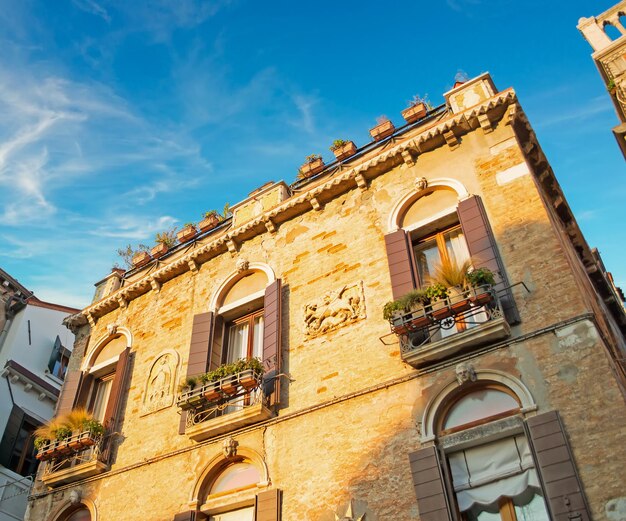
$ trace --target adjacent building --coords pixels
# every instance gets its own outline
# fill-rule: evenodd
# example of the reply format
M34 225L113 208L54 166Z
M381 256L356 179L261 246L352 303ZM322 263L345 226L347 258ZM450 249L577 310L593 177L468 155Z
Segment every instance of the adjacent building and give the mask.
M578 28L593 50L592 57L606 86L615 107L620 123L613 128L613 132L622 152L626 158L626 29L623 24L626 19L626 1L622 1L598 16L579 19ZM607 31L608 25L617 31L617 36L610 37Z
M0 365L2 369L0 383L0 484L0 521L20 520L24 517L28 495L38 463L35 457L32 434L34 430L53 416L55 407L66 372L75 336L61 324L66 314L78 312L73 308L41 301L6 272L0 269Z
M196 520L230 521L543 520L623 519L626 508L626 371L626 317L621 297L596 252L588 246L513 89L498 90L487 73L446 91L445 104L434 109L415 106L401 128L383 121L366 146L337 143L338 160L325 165L313 158L296 184L267 183L233 208L233 216L211 229L182 237L185 242L152 260L145 256L134 269L102 280L94 303L65 320L77 337L57 413L63 414L78 406L90 408L107 429L94 445L66 451L41 465L26 517L30 521L123 520L177 521ZM435 285L447 265L449 284ZM261 359L263 374L251 359Z

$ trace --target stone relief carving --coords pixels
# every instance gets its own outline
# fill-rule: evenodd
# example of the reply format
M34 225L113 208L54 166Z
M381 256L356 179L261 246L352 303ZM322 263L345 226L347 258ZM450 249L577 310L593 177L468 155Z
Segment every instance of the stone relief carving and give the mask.
M109 336L115 335L117 332L118 325L113 323L114 324L109 324L107 327L107 331Z
M468 382L474 382L477 378L476 373L474 368L471 364L463 362L458 364L455 369L457 381L460 386Z
M231 458L237 455L237 448L239 443L233 438L229 437L223 441L222 447L223 453L225 458Z
M304 322L306 334L310 337L316 336L349 324L365 317L365 304L362 281L351 285L345 285L338 290L329 292L319 299L304 306Z
M148 414L169 407L174 403L175 391L175 387L178 375L179 357L178 353L172 350L168 350L160 354L151 367L146 384L143 401L143 414Z
M237 260L236 264L236 268L238 273L241 273L249 269L249 262L247 259L241 258Z
M428 182L426 178L424 177L420 177L422 178L416 178L414 183L416 190L421 192L421 191L425 190L428 186Z

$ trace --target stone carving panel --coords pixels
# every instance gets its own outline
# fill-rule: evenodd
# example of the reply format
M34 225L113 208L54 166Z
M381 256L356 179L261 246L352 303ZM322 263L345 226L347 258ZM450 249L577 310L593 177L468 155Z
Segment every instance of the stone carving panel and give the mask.
M148 414L172 406L174 402L176 382L178 381L179 360L179 356L177 352L172 350L168 350L161 353L156 359L151 368L146 382L143 400L143 415Z
M350 324L365 317L365 303L362 280L352 285L345 285L339 289L328 293L316 300L304 306L304 323L306 335L311 338Z

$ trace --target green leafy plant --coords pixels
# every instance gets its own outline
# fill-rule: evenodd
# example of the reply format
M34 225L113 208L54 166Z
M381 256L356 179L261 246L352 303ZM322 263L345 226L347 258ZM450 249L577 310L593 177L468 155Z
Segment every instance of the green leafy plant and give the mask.
M134 266L132 260L135 255L142 252L147 252L151 249L147 245L141 244L134 246L129 244L123 248L117 249L117 254L122 260L128 269L130 269Z
M312 163L318 160L320 160L322 159L321 155L317 154L313 154L306 156L305 161L307 163Z
M195 223L193 222L187 222L183 224L182 228L188 228L190 227L195 228Z
M607 84L607 90L610 92L614 91L616 88L616 84L614 79L611 79Z
M242 372L246 370L252 370L258 373L263 373L264 371L263 364L259 358L253 357L255 358L244 358L237 361L234 365L234 374Z
M59 441L65 440L66 439L72 436L72 428L67 425L62 425L56 430L55 434L55 438Z
M402 297L401 297L400 301L405 311L408 312L417 307L425 305L429 303L429 297L424 289L417 289L409 292Z
M404 313L405 311L404 306L401 300L395 300L386 303L383 308L383 317L385 320L389 320L399 313Z
M169 248L173 247L176 243L176 228L171 229L156 233L155 238L155 242L158 244L162 244Z
M198 384L200 380L199 377L193 376L188 376L182 380L179 385L178 390L180 394L186 390L193 390Z
M34 439L34 446L37 451L41 450L42 448L50 443L50 440L47 438L36 436Z
M82 432L87 431L93 436L100 436L104 434L104 427L101 422L93 418L92 418L84 422L82 429Z
M336 141L335 139L330 147L330 150L334 152L335 150L339 149L348 144L350 142L342 139L336 139Z
M432 302L434 301L441 300L445 299L448 295L447 288L444 284L437 282L434 283L424 289L425 296Z
M219 219L222 216L216 211L218 210L211 210L203 213L203 218L208 219L214 217Z
M483 267L469 271L467 274L467 279L470 285L474 287L485 285L495 285L495 277L493 272L487 268Z

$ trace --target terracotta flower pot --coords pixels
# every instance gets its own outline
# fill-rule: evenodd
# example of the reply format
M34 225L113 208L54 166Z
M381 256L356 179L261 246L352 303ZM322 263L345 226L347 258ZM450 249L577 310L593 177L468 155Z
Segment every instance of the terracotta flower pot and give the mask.
M149 252L145 252L143 251L135 254L132 259L133 265L135 268L140 267L146 264L151 260L151 256Z
M239 383L248 391L258 386L258 382L257 377L253 370L247 370L240 374Z
M177 233L177 237L178 241L182 243L187 242L195 237L197 233L195 226L187 226L181 230Z
M236 376L234 375L230 377L222 380L220 384L220 387L223 392L228 395L232 395L236 393L238 388L238 384L236 380Z
M412 123L426 116L427 112L426 107L424 103L418 103L402 111L402 116L408 123Z
M219 224L220 220L216 215L211 215L206 217L198 223L199 229L200 227L201 232L204 232L214 228Z
M379 141L388 137L392 135L395 131L395 127L391 121L385 121L373 127L369 132L371 136L375 141Z
M308 162L304 163L299 170L299 174L301 178L306 178L314 175L320 172L324 169L324 162L322 158L321 158Z
M333 153L338 161L342 161L355 154L357 150L355 143L352 141L348 141L347 143L337 148L333 149Z

